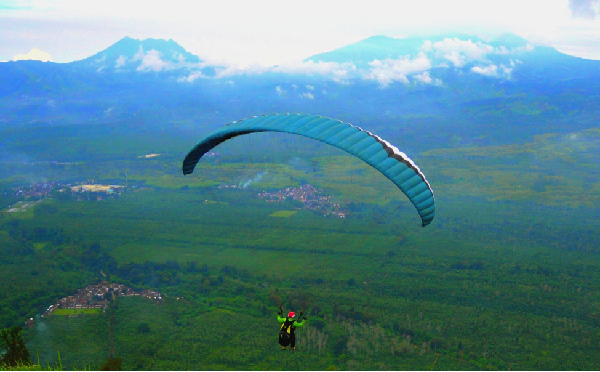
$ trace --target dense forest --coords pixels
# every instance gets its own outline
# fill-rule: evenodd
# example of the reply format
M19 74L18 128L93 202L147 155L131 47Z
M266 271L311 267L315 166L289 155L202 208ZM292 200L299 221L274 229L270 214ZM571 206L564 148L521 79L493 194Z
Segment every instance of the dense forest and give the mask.
M432 225L423 229L413 207L391 183L358 160L317 144L279 137L261 147L265 136L223 145L217 157L203 161L193 177L179 175L185 135L166 136L160 149L153 133L132 147L122 141L105 148L103 136L86 140L89 151L67 164L38 162L49 150L40 145L34 162L0 164L3 173L0 222L0 329L20 325L30 354L44 366L60 363L66 369L98 368L110 357L121 358L123 369L331 369L485 369L600 369L600 278L597 167L598 131L588 130L565 135L548 133L521 144L456 147L417 152L414 158L429 177L436 195L437 213ZM158 302L140 298L115 298L100 315L39 317L48 306L88 285L103 280L164 293L165 300ZM310 184L349 212L345 218L326 215L295 200L268 202L257 193ZM277 305L307 315L307 326L298 331L297 351L282 352L277 342ZM65 184L109 184L127 186L114 195L72 192ZM33 185L59 179L57 186L43 196L23 196ZM42 201L19 212L6 212L19 203L38 199ZM63 163L75 146L54 152ZM153 152L161 155L150 158L138 157ZM23 322L34 317L31 328Z

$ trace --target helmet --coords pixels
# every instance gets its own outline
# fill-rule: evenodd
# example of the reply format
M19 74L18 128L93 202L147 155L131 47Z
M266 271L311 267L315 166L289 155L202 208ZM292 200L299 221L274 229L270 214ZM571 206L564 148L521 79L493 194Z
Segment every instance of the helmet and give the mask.
M295 312L289 312L288 317L293 318L295 316Z

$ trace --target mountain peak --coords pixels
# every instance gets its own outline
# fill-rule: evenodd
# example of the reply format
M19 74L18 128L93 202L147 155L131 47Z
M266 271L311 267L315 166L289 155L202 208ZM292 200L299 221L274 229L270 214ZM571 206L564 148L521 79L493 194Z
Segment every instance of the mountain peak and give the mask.
M155 72L164 71L192 64L197 64L201 62L197 56L188 52L174 40L154 39L150 38L142 40L136 39L126 36L115 43L106 49L87 58L73 63L77 65L96 69L98 72L103 71L126 71Z
M529 44L527 40L517 35L510 33L505 33L499 37L490 41L489 44L493 46L498 47L503 46L508 49L512 49L521 47L525 47Z

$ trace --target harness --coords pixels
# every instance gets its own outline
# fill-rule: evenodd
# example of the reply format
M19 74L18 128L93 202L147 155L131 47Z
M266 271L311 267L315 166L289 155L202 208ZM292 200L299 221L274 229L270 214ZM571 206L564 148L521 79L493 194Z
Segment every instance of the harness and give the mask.
M280 329L279 336L279 343L283 346L287 346L291 343L291 338L294 334L294 332L292 326L295 321L294 319L290 320L286 319L286 320L282 325Z

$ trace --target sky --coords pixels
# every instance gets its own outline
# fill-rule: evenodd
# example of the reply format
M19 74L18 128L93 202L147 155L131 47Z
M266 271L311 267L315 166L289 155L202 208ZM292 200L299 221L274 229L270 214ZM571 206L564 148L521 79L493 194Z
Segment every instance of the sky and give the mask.
M570 0L436 1L426 0L396 1L394 6L390 1L371 0L362 2L320 1L230 1L194 2L171 0L166 2L113 0L93 1L69 0L45 0L11 1L0 0L0 61L13 60L16 56L64 62L86 58L108 47L123 37L173 39L190 52L209 62L246 68L291 63L356 42L374 35L397 37L437 35L447 33L464 33L488 39L510 32L523 37L532 44L552 46L564 53L585 58L600 59L600 0Z

